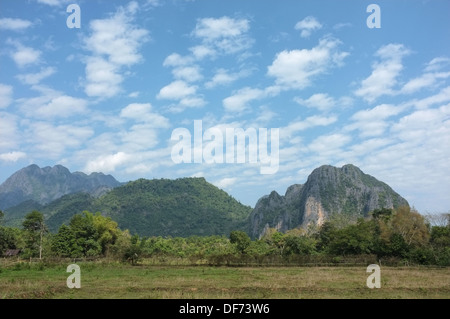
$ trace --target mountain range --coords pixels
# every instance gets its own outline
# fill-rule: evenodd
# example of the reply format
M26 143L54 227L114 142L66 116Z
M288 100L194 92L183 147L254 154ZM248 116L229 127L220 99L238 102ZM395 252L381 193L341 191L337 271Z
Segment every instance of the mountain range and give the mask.
M45 167L41 168L34 164L22 169L16 172L0 185L0 209L4 210L30 200L34 201L40 204L46 204L65 195L80 192L87 192L94 196L98 196L113 188L122 185L114 177L100 173L94 173L87 175L81 172L76 172L72 173L65 167L61 165L56 165L53 167Z
M0 186L0 209L4 210L6 225L19 227L25 215L35 209L43 213L50 231L56 232L62 224L68 224L73 215L83 211L100 212L118 222L119 227L142 236L158 236L227 235L233 230L244 230L253 238L258 238L269 228L285 231L299 227L306 228L310 225L320 226L324 221L336 214L348 216L355 218L365 216L376 208L393 208L404 205L409 205L407 201L386 184L363 172L356 166L346 165L341 168L325 165L314 170L304 184L295 184L288 187L285 195L280 195L275 191L261 198L253 208L242 204L224 191L209 183L203 178L155 179L140 179L126 183L120 183L114 177L100 173L85 174L78 172L72 173L66 168L60 165L41 168L36 165L31 165L16 172Z

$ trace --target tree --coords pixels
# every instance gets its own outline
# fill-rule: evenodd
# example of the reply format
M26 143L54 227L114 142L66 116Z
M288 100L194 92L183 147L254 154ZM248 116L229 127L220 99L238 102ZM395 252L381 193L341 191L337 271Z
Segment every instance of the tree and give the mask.
M124 252L123 259L126 261L130 261L132 265L136 265L140 259L142 254L142 248L140 244L139 237L138 235L133 235L130 241L130 245L126 248Z
M329 251L334 254L351 254L355 255L360 254L370 254L373 250L374 246L375 230L372 223L368 222L363 219L359 219L357 224L351 225L341 229L336 230L332 239L328 244Z
M392 231L401 235L408 246L422 246L428 243L429 239L429 231L427 226L426 226L424 217L415 210L407 206L403 206L398 208L392 220Z
M48 231L46 226L44 222L43 214L37 211L33 211L27 215L26 215L25 219L22 224L23 228L28 233L27 240L27 247L30 251L31 255L35 255L37 248L39 252L39 259L42 259L42 248L43 238L44 234Z
M431 235L430 242L433 246L445 248L446 247L450 247L450 227L440 226L433 226L431 230Z
M6 227L0 226L0 256L2 256L5 251L9 249L16 249L17 247L17 241L16 234L14 231L14 229Z
M371 213L370 214L373 218L377 220L381 220L388 221L392 216L394 212L393 209L383 208L379 209L376 209Z
M93 217L92 223L95 228L97 232L97 236L98 236L97 240L101 247L101 251L103 255L107 254L109 248L115 243L121 232L118 226L117 222L113 221L111 218L102 216L100 213L96 213Z
M313 254L316 250L316 243L314 239L310 237L303 236L299 236L287 235L285 238L286 245L284 253L286 255L296 254L301 255L308 255Z
M70 227L66 225L62 225L59 229L57 235L53 236L51 245L53 253L58 256L65 257L74 257L74 248L76 240L74 233Z
M450 213L443 213L439 214L427 214L423 216L430 225L431 226L439 226L446 227L444 226L450 227Z
M77 214L73 216L69 224L75 238L74 244L72 248L72 254L76 257L82 256L85 257L90 257L99 255L101 252L101 246L97 240L99 236L96 228L94 225L94 218L93 214L85 210L82 214Z
M230 241L231 243L236 245L237 248L240 253L245 253L245 251L249 246L251 242L251 240L247 233L246 233L242 231L232 231L230 234Z
M326 220L322 225L317 236L318 238L318 243L317 245L319 250L326 251L327 251L330 244L330 243L334 241L336 236L336 231L337 233L338 229L333 222Z
M2 225L4 216L4 214L0 209L0 225Z

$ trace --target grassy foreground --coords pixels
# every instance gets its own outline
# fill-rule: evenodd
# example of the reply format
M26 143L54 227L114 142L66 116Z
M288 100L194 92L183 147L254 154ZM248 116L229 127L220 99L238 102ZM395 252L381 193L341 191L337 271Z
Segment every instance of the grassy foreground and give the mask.
M406 267L381 267L381 289L369 289L366 285L366 280L369 275L364 267L233 267L183 266L158 266L146 265L134 266L117 263L108 263L80 262L81 274L81 289L67 289L66 281L70 273L65 272L68 265L62 264L46 265L25 263L7 266L0 264L0 299L61 298L81 298L85 299L100 298L116 299L133 298L166 298L170 299L187 298L191 299L218 298L222 299L299 298L439 298L450 299L450 268Z

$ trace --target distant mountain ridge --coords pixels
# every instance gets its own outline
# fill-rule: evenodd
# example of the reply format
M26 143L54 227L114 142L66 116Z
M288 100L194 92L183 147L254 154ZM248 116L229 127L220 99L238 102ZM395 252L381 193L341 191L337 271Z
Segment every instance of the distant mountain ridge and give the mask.
M394 208L405 205L409 206L408 202L393 190L390 186L363 172L356 166L350 164L339 168L327 165L322 166L314 170L309 176L305 184L295 184L289 187L283 197L274 191L269 195L262 197L257 203L250 216L249 232L253 238L261 236L268 227L275 228L280 231L284 231L299 227L305 228L312 224L320 226L332 214L345 214L351 217L360 217L367 216L369 212L379 208Z
M65 167L61 165L56 165L52 167L45 167L41 168L37 165L33 164L22 169L16 172L0 185L0 209L6 209L20 204L26 201L31 200L42 205L57 199L65 195L81 192L86 192L96 196L100 195L111 189L122 185L113 176L100 173L91 173L89 176L81 172L76 172L72 173Z

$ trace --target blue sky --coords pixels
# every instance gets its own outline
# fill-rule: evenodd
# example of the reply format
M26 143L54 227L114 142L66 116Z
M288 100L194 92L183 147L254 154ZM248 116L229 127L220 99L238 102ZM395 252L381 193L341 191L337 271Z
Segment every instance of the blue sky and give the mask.
M275 190L282 194L291 184L304 182L313 169L324 164L339 166L350 163L390 185L422 213L446 212L450 210L450 44L449 1L284 1L152 0L144 1L0 0L0 183L19 169L32 163L42 166L63 165L74 171L110 173L122 182L141 178L171 178L200 176L228 192L243 203L254 206L258 198ZM227 128L258 129L279 128L279 168L274 174L261 174L261 163L175 163L170 155L177 140L170 139L175 129L184 128L194 135L194 123L202 120L203 132L214 127L225 134ZM81 7L81 25L80 29L67 27L67 6L74 3ZM381 28L368 28L366 7L373 3L380 7Z

